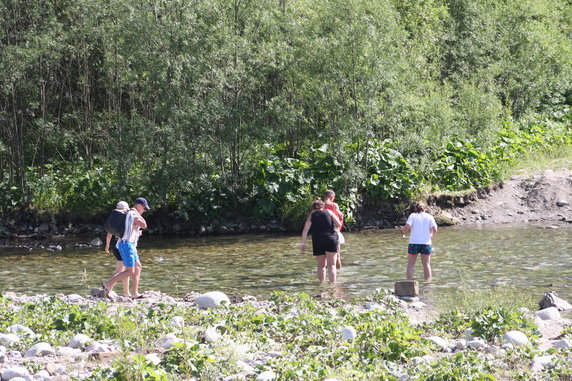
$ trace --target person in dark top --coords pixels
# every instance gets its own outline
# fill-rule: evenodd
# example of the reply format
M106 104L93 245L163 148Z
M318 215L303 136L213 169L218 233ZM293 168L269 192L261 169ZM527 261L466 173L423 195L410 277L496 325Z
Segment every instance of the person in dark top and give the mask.
M313 254L316 258L317 268L317 277L320 282L324 282L327 268L328 278L331 283L336 283L337 274L336 265L338 242L338 235L335 229L340 227L341 223L337 216L330 210L324 209L324 202L320 199L315 199L312 204L311 212L307 219L302 233L301 244L301 251L304 252L308 233L311 232L313 249Z

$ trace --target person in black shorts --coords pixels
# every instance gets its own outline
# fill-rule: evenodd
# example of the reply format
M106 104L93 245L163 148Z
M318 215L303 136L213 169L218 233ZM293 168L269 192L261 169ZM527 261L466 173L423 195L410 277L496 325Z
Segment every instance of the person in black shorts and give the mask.
M125 267L119 250L116 246L117 238L112 236L109 232L106 237L106 244L104 249L106 253L110 253L110 246L112 238L116 238L113 240L112 253L116 259L116 267L114 273L114 275L121 272L125 270ZM129 206L127 202L123 201L119 201L116 206L116 210L126 212L129 210ZM123 293L125 297L130 297L129 284L129 277L123 281Z
M324 202L320 199L315 199L312 204L311 212L307 219L302 233L301 244L301 251L304 252L308 233L311 231L313 250L313 254L316 258L317 268L317 277L320 282L325 282L326 266L327 268L328 278L331 283L336 283L337 277L336 263L338 244L338 235L335 229L340 227L341 223L337 216L330 210L324 209Z

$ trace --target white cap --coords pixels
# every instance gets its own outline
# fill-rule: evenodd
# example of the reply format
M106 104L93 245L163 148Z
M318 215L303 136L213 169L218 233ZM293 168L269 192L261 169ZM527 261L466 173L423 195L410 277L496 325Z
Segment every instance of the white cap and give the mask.
M123 201L119 201L116 206L116 209L124 210L128 210L129 208L129 206L127 202Z

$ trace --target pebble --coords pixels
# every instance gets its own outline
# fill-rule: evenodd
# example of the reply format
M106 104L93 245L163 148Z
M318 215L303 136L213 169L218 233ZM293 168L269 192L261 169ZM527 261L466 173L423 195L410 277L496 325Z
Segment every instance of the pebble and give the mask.
M272 380L276 378L276 374L272 371L265 371L261 373L254 379L257 381L268 381Z

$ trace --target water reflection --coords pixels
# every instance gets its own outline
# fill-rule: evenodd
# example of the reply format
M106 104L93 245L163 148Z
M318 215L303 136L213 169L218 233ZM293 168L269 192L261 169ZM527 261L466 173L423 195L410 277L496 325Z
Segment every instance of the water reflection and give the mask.
M145 237L140 241L140 254L143 265L141 289L154 289L176 296L182 296L191 291L203 292L218 290L234 296L249 294L265 298L274 290L293 292L303 291L313 295L330 295L349 299L369 293L379 287L393 288L394 281L404 279L407 241L396 230L378 230L345 234L347 243L342 248L343 267L336 286L318 284L315 279L315 260L309 253L301 254L298 247L299 235L251 235L201 238ZM548 229L535 225L486 225L481 226L442 228L434 242L435 256L432 261L434 276L433 283L420 288L426 296L449 293L461 284L468 282L472 287L515 286L540 298L544 292L555 290L563 299L572 300L572 227L564 225L559 229ZM27 251L23 249L0 249L0 289L29 294L62 292L86 294L90 287L96 287L114 271L114 259L101 249L68 247L61 252ZM422 268L418 262L415 271L416 279L422 279Z

